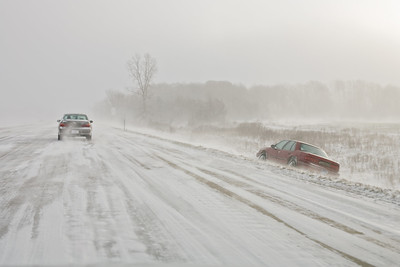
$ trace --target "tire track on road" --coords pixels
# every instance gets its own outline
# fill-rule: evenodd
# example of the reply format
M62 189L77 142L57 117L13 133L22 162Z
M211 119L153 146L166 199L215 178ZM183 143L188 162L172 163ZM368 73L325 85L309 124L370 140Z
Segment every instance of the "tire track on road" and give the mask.
M400 253L400 249L390 244L386 243L374 238L367 236L362 232L358 231L355 229L326 217L322 216L317 213L303 207L293 202L285 200L277 196L273 196L265 193L263 190L257 189L246 183L238 181L233 181L228 177L227 177L215 172L201 168L196 168L206 174L219 179L224 182L229 184L240 188L246 191L262 198L269 201L294 211L318 221L319 221L337 229L343 231L352 235L356 235L360 238L386 249L389 249L396 253ZM372 231L374 229L369 229ZM253 180L248 178L246 179Z
M12 221L20 209L25 207L26 213L19 221L16 226L18 229L32 222L32 229L31 234L32 240L38 236L38 228L40 224L41 214L42 209L53 201L61 190L62 183L54 178L57 168L48 163L56 161L54 157L43 155L42 149L52 143L43 142L48 139L29 140L33 142L23 141L16 139L13 143L17 145L14 148L2 156L1 160L7 167L2 169L0 173L1 199L1 216L7 219L8 222ZM0 239L8 233L12 227L9 223L4 223L0 220ZM49 175L51 179L46 179Z
M115 169L116 164L109 165L108 160L105 160L103 154L98 154L101 169L104 177L110 177L114 185L122 192L127 214L134 226L134 231L137 237L146 248L146 253L155 260L163 262L167 262L184 261L174 248L178 245L169 242L170 239L164 236L164 232L162 222L158 219L157 215L153 213L152 209L143 202L136 199L139 196L134 195L130 188L138 179L149 186L152 185L145 179L146 175L143 171L152 170L147 165L136 159L128 153L120 150L117 146L114 145L116 151L127 160L128 164L127 163L128 168L125 166L122 173L117 175L113 172L109 172L112 165ZM126 169L132 171L135 175L125 173ZM124 176L131 177L131 179L123 179ZM135 145L135 142L130 142L130 145ZM124 165L124 161L118 163ZM134 251L133 251L133 253L139 253Z

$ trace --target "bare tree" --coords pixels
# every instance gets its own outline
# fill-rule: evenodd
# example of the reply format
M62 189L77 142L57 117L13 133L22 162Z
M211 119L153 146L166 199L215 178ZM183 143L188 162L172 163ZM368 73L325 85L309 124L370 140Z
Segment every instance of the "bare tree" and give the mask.
M130 59L127 63L127 67L130 75L132 77L133 81L137 86L137 88L130 91L137 93L141 96L143 105L143 111L146 115L146 106L147 100L149 96L149 92L148 91L151 83L157 71L157 64L155 58L150 57L150 54L146 53L143 58L137 54Z

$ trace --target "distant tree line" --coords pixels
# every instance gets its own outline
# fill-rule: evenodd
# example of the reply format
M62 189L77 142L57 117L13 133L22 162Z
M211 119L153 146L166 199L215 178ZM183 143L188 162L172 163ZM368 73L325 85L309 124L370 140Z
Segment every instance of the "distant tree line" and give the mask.
M177 125L198 125L208 123L222 123L232 121L239 121L281 119L362 119L387 120L400 118L400 87L392 86L384 86L374 83L362 81L335 81L328 84L315 81L311 81L303 84L284 84L269 86L261 85L248 88L242 85L233 84L225 81L209 81L204 83L170 84L156 84L151 86L149 90L149 96L146 102L148 115L146 119L161 123ZM96 105L96 113L107 118L119 118L125 115L132 120L138 119L143 110L141 96L117 91L108 91L106 99Z

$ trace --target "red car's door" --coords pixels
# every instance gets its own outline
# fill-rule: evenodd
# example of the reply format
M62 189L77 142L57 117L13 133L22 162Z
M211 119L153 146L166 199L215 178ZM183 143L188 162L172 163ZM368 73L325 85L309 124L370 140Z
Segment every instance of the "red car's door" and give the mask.
M279 151L278 156L278 160L284 163L287 163L289 159L292 155L294 150L295 150L296 142L294 141L289 141L283 146L282 150Z
M272 159L279 160L280 160L280 153L281 153L283 148L286 144L288 141L289 140L284 140L282 141L281 141L276 144L271 146L271 150L270 148L268 152L268 157Z

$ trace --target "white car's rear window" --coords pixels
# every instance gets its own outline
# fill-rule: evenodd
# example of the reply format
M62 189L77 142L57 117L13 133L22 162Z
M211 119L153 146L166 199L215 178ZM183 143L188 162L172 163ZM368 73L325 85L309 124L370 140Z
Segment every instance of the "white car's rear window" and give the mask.
M83 114L67 114L65 115L64 115L63 119L68 120L88 120L87 116Z

